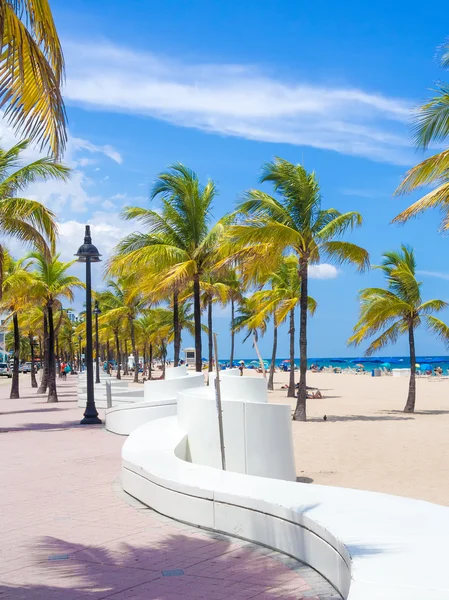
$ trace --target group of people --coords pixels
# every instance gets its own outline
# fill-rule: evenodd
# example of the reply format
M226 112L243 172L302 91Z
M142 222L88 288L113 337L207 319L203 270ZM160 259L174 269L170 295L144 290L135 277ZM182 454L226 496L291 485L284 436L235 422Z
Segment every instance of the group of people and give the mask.
M61 361L60 366L60 371L59 376L64 380L66 380L67 374L71 373L71 368L69 364L70 363L66 363L63 361Z

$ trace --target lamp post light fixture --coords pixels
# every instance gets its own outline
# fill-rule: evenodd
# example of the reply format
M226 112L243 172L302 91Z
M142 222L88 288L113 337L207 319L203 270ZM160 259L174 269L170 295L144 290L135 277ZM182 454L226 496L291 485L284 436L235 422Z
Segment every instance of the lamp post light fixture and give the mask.
M94 312L95 318L96 340L96 379L95 383L100 383L100 379L99 356L99 341L98 322L98 318L101 313L98 300L95 300L95 304L93 314Z
M90 226L86 224L85 231L84 244L80 246L77 253L74 255L78 257L78 262L86 263L86 347L85 358L87 374L87 401L83 419L80 422L80 424L101 424L102 422L98 415L95 404L94 395L93 366L92 339L92 303L91 280L91 263L100 262L100 254L98 250L92 243L90 232Z

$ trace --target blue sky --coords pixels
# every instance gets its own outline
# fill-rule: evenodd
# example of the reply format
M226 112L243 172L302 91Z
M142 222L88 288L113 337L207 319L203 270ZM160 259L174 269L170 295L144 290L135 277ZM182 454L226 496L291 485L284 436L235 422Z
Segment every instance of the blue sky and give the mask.
M415 247L420 270L433 274L423 274L424 296L449 300L448 240L437 233L439 218L436 212L399 228L388 222L414 198L391 198L402 174L423 156L415 151L410 140L410 110L427 97L434 82L445 77L434 54L449 33L437 15L446 11L443 2L433 2L431 12L424 3L408 2L346 3L277 1L228 3L195 0L137 1L102 0L71 3L55 0L51 4L65 50L67 66L66 99L69 120L70 138L66 160L75 170L71 183L36 185L29 192L57 210L61 223L61 251L68 259L80 242L84 223L91 222L95 242L106 255L123 234L133 229L117 217L124 204L147 205L148 188L157 173L176 160L186 163L204 179L211 176L220 188L215 210L216 218L233 208L243 190L256 186L261 164L277 155L316 171L321 183L324 207L361 211L365 221L364 227L347 238L368 248L374 265L383 251L407 243ZM334 272L326 266L316 272L311 283L310 292L320 304L316 316L310 319L309 356L352 355L360 353L344 346L357 317L357 290L380 281L377 273L359 276L348 266ZM223 309L215 321L222 355L229 354L228 311ZM418 334L418 354L444 353L444 347L425 333ZM261 342L262 355L269 356L272 336L268 333ZM281 331L280 356L287 355L287 330ZM406 339L387 353L406 353ZM238 355L254 356L249 340Z

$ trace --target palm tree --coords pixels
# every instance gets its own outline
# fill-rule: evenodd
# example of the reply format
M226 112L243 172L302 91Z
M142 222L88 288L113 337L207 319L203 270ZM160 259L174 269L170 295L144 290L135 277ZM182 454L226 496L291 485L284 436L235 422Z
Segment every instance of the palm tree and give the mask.
M29 292L32 281L32 276L28 271L23 259L15 261L8 253L4 253L4 259L5 277L3 283L4 291L4 295L0 306L10 314L8 318L12 318L14 341L14 352L13 373L10 398L19 398L19 371L21 340L19 325L18 314L29 301Z
M134 376L134 382L138 382L138 355L136 343L135 324L139 311L144 307L144 299L139 289L139 285L134 275L120 278L116 281L112 279L108 281L107 286L114 298L112 302L106 298L106 303L108 310L105 320L109 323L113 322L122 323L126 321L129 325L129 330L134 358L135 363ZM127 360L127 357L124 361L124 366ZM118 334L118 327L116 333Z
M0 33L2 41L2 58L0 70L0 102L11 125L18 131L23 131L43 146L48 145L55 156L60 155L64 148L66 140L66 116L60 88L64 77L64 58L48 0L36 1L32 0L12 1L0 0Z
M273 162L267 163L262 170L261 182L272 182L278 199L260 190L250 190L237 208L237 219L241 220L230 229L228 247L236 245L238 249L236 253L241 258L246 256L257 263L261 271L274 272L280 263L286 250L294 251L299 260L298 276L301 283L300 314L300 377L297 403L294 415L295 420L306 420L306 401L308 282L308 269L310 265L318 264L323 257L337 264L350 263L355 264L361 272L369 263L367 251L356 245L339 239L347 230L362 224L362 216L356 212L340 213L334 208L322 209L320 187L314 173L309 173L299 164L295 165L277 157Z
M404 222L424 211L431 208L440 208L444 216L441 227L442 230L447 230L449 226L449 149L445 149L421 162L407 172L405 178L395 192L396 195L406 194L414 190L431 185L437 186L414 203L394 219L395 222ZM441 143L449 138L449 88L445 83L437 85L437 95L421 106L418 111L415 120L414 135L416 146L426 151L432 142ZM449 43L444 48L441 64L443 68L449 67Z
M277 346L277 329L289 317L290 357L290 377L287 397L296 397L294 372L295 356L295 310L299 306L301 295L301 282L298 277L299 261L297 255L290 255L283 258L279 267L276 272L272 273L269 280L271 288L255 292L251 298L250 303L256 313L255 323L265 319L272 313L274 325L273 348L269 379L267 387L272 390ZM309 296L308 301L308 310L311 315L315 313L317 305L316 301Z
M31 370L31 388L38 388L35 371L35 339L42 326L43 316L43 308L33 303L32 302L21 311L20 325L22 330L26 331L32 367Z
M55 355L55 335L54 308L60 306L59 300L63 297L73 302L73 289L78 288L85 288L84 284L75 276L67 275L67 270L77 261L63 262L59 260L60 254L37 252L28 253L28 258L34 267L35 282L34 286L35 294L41 298L45 307L48 326L48 351L46 359L48 370L48 397L47 402L58 402L56 386Z
M30 184L41 179L45 180L54 179L66 180L70 172L69 168L54 162L48 157L39 159L31 163L20 166L22 153L29 147L29 140L24 140L8 150L0 149L0 235L15 238L23 242L33 245L41 251L47 251L48 245L54 246L57 230L54 214L39 202L20 197L20 193ZM3 280L4 246L0 238L0 301L3 290ZM4 3L0 2L0 10Z
M142 290L154 293L176 292L193 282L195 333L196 371L202 371L201 312L201 297L200 282L203 274L209 275L216 263L219 250L219 242L223 234L226 217L211 227L211 217L212 203L216 194L215 184L209 180L205 186L201 185L196 174L180 163L176 163L165 172L159 175L152 189L151 198L159 198L162 203L162 212L136 207L127 207L121 215L126 219L136 219L148 229L145 233L136 232L124 239L117 248L117 254L109 263L118 272L125 268L139 271L147 279L147 285L143 284ZM175 359L179 357L179 327L174 326L177 336L175 347ZM177 306L174 301L174 319L176 322Z
M432 332L447 342L449 338L449 329L442 321L431 314L442 310L448 306L446 302L436 299L422 302L421 293L422 283L416 280L416 263L413 249L402 244L400 251L396 252L392 251L384 253L382 264L376 267L384 273L387 281L387 288L368 288L361 290L359 294L361 303L359 320L354 329L354 333L347 343L357 346L373 336L377 336L365 352L367 356L371 355L391 343L395 343L401 334L408 334L409 344L411 373L407 401L403 412L414 412L416 393L416 386L415 377L416 373L415 330L419 325L423 324Z
M263 336L267 328L267 317L260 319L256 309L252 305L250 299L246 298L242 298L240 302L236 318L235 316L234 327L235 333L246 329L247 333L243 340L244 343L250 336L252 336L253 346L256 352L264 378L266 377L266 372L263 359L262 358L258 347L259 333Z

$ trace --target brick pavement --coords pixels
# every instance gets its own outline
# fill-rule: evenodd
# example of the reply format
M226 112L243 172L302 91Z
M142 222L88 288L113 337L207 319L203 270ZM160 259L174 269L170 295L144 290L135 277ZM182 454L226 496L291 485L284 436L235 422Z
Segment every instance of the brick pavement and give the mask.
M0 600L97 600L109 598L116 600L199 600L244 599L263 600L283 599L336 600L340 597L324 579L306 565L275 552L225 536L203 531L174 521L143 506L122 491L117 477L120 470L120 449L124 439L110 434L100 427L79 427L82 411L76 407L76 377L59 384L60 403L50 406L28 386L28 376L20 375L22 399L9 400L9 382L0 382L0 473L2 488L0 499L0 522L2 543L0 547Z

